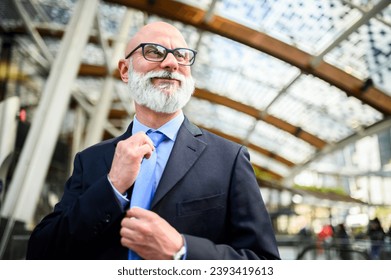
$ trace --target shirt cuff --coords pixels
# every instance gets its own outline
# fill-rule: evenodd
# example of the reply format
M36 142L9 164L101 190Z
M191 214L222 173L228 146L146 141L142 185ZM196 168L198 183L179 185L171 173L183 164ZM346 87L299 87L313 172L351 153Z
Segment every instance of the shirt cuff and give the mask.
M185 236L182 234L183 242L184 240L185 253L182 258L182 260L186 260L187 258L187 245Z
M126 197L128 196L126 192L124 195L119 192L114 186L111 181L108 175L107 174L107 178L110 184L114 191L115 195L119 202L121 206L123 211L125 211L125 209L129 202L129 199Z

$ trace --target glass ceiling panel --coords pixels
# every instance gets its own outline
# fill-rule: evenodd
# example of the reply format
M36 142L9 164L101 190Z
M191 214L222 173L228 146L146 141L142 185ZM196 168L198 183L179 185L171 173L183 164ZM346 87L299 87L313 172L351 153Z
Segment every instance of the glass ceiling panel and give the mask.
M195 66L193 72L197 87L205 89L213 93L225 96L236 101L261 109L268 105L277 93L276 91L267 87L262 83L244 80L241 76L231 71L226 71L223 69L209 69L207 74L201 70L207 68L202 66Z
M391 5L389 6L382 11L378 16L379 19L383 20L386 24L391 25Z
M192 69L193 74L196 80L197 87L203 88L214 93L226 96L232 99L259 109L265 108L274 98L279 90L295 76L299 70L292 66L246 46L219 36L208 33L203 35L201 43L198 49L197 59Z
M103 50L99 45L91 43L88 43L84 49L83 51L82 58L82 63L94 65L105 65L105 58ZM55 57L60 48L61 40L51 37L45 37L44 40L46 45L53 56Z
M262 121L258 121L254 131L251 135L249 139L249 143L257 143L261 147L270 151L296 164L304 163L311 156L315 153L315 148L306 142L288 133L277 128Z
M77 1L75 0L41 0L37 1L39 2L43 10L45 11L51 22L52 23L54 23L62 25L66 25L69 21L72 15L73 9Z
M238 138L244 138L248 133L249 128L251 127L255 120L255 119L249 116L224 106L214 104L208 101L202 100L194 97L193 96L191 100L184 109L185 114L189 117L189 119L197 124L202 126L206 128L212 128L221 131L226 134L231 135Z
M369 24L361 27L344 41L336 48L332 50L329 54L325 56L325 60L347 72L361 79L372 78L375 84L382 88L391 96L391 28L378 20L372 19Z
M285 110L279 114L279 117L293 124L303 128L305 130L324 140L331 142L337 142L345 136L349 135L354 132L337 121L320 112L312 111L307 104L303 103L288 95L280 99L274 107L275 108L284 108ZM282 109L275 109L270 112L274 114Z
M250 161L255 164L262 167L275 172L276 173L283 176L288 176L290 172L290 169L286 166L274 160L269 157L267 157L251 149L248 149L248 150L250 154Z
M7 7L14 7L12 0L2 0L2 5L0 5L0 24L6 31L8 27L9 29L14 28L19 26L22 25L22 21L17 10L13 8L14 9L7 9Z
M99 17L100 21L99 22L105 36L110 37L114 37L118 33L127 9L125 6L118 5L108 4L101 0L99 7ZM134 12L129 15L132 17L133 26L140 26L143 24L144 14L139 11L131 10Z
M272 1L247 1L225 0L217 2L216 9L216 14L225 17L254 29L261 31L292 45L296 45L299 48L312 54L316 54L320 52L334 40L341 32L349 27L351 23L360 17L361 13L342 4L340 0L333 0L325 1L321 0L311 1L306 0Z
M363 105L360 101L353 97L347 97L345 93L340 90L317 78L310 75L303 76L287 90L287 94L278 99L270 108L270 113L292 124L296 125L328 142L337 142L350 135L358 128L368 126L382 119L382 114L370 107Z

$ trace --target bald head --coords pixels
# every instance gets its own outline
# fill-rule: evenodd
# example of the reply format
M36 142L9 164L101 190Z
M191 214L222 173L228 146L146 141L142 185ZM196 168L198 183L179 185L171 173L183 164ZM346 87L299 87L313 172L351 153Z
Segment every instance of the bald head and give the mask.
M188 47L186 42L184 38L178 29L172 25L165 22L153 22L142 27L134 36L128 43L125 52L125 56L132 50L142 43L157 43L163 45L168 48Z

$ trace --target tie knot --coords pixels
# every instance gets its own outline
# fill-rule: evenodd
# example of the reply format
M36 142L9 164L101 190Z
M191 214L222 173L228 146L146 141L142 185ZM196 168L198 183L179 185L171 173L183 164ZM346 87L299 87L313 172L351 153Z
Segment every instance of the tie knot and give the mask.
M166 136L165 134L159 131L154 131L150 130L148 131L147 132L148 137L149 136L153 143L155 148L157 148L161 142L165 140Z

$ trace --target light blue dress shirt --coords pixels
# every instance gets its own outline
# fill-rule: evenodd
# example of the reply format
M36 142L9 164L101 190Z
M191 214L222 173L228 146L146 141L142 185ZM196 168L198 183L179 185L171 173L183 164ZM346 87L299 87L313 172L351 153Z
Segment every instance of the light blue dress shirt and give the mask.
M183 111L179 115L156 130L160 131L166 135L168 139L160 144L158 147L158 152L157 163L155 172L156 180L156 186L158 186L161 177L169 157L176 139L178 131L184 120ZM128 206L129 200L126 194L124 195L119 192L113 185L108 177L107 177L115 193L117 198L121 205L124 211L127 204ZM132 135L138 132L142 131L146 133L150 128L144 125L137 120L137 116L134 116L133 123L132 131Z
M177 136L180 127L184 121L184 117L183 112L179 112L181 113L173 119L156 130L157 130L165 134L168 139L160 144L158 147L158 151L157 164L155 172L156 178L156 186L158 186L161 177L171 152ZM123 195L114 187L108 176L107 178L111 185L115 193L117 198L121 205L124 211L127 204L128 206L129 200L127 194ZM133 120L132 135L140 131L146 132L151 129L141 123L137 120L137 116L135 115ZM187 244L186 240L182 234L184 245L187 251ZM182 259L187 259L187 254L186 252Z

